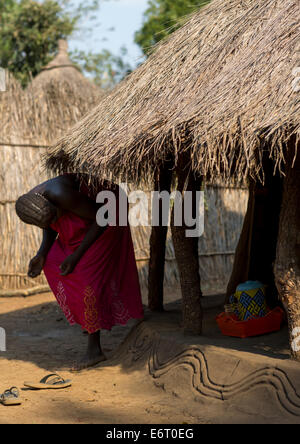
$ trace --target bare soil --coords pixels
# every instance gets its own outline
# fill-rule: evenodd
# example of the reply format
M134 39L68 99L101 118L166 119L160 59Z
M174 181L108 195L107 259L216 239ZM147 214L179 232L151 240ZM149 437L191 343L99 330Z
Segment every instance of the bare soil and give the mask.
M132 319L125 327L114 327L111 332L101 331L101 343L108 360L95 367L76 373L69 371L85 353L87 338L79 326L69 326L51 292L25 298L19 297L0 298L0 326L6 330L7 340L7 352L0 352L0 393L13 386L19 387L22 400L21 406L7 407L0 404L0 424L188 424L234 422L252 423L273 421L272 423L289 422L291 417L281 413L281 406L277 406L276 393L271 385L263 390L251 390L227 405L204 398L192 398L190 389L192 380L189 372L180 366L173 369L157 384L149 374L147 363L134 367L122 362L122 357L127 351L125 339L138 323ZM215 315L220 307L215 305L224 299L211 296L204 301L206 311L205 328L206 334L197 341L210 349L210 380L226 380L225 367L239 379L239 371L249 372L264 364L264 355L278 358L292 369L296 382L300 364L290 363L286 327L280 332L261 338L250 338L244 341L234 338L223 337L216 327ZM24 381L38 382L43 376L56 371L66 379L72 379L72 387L60 390L31 390L24 387ZM167 331L167 320L177 316L175 308L180 305L180 291L176 288L166 290L165 302L169 304L169 312L155 317L156 321L143 323L155 331L162 325ZM175 337L181 338L180 323L176 321L170 344ZM143 291L143 304L147 305L147 294ZM259 394L261 394L260 409L256 408ZM220 352L223 360L221 367L219 360ZM300 422L296 415L292 421ZM250 361L245 361L245 351ZM300 400L300 391L296 401Z
M20 406L10 407L0 406L0 424L37 424L72 423L126 424L171 423L175 424L192 423L195 419L189 414L184 412L179 403L174 402L173 398L156 389L146 372L127 372L119 366L109 366L109 359L135 324L133 320L125 327L116 327L110 332L102 331L102 346L108 358L105 366L101 365L78 373L69 372L74 362L82 357L85 351L87 338L78 325L70 327L51 293L47 293L30 297L0 298L0 326L6 330L7 340L7 352L0 352L0 393L12 386L20 387L22 402ZM72 379L72 387L61 390L49 390L37 391L26 389L23 385L24 381L38 381L47 374L57 372L66 379ZM179 298L179 293L175 291L169 295L169 300Z

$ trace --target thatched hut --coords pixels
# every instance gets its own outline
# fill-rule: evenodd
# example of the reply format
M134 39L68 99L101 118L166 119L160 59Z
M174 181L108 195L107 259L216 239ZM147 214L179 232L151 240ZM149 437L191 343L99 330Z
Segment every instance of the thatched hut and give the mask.
M176 153L180 143L179 133L167 130L174 136L174 144L161 131L177 110L189 103L190 95L194 96L211 77L213 71L222 69L224 60L246 43L241 32L241 24L251 1L232 0L224 3L220 0L214 2L195 15L166 41L159 45L154 53L147 61L115 88L89 116L72 129L72 134L67 134L49 153L47 166L58 173L68 168L74 171L84 171L102 177L107 177L112 170L115 177L129 178L135 182L149 180L152 184L155 177L155 190L169 189L171 178L167 161L169 154ZM163 275L165 252L166 229L162 226L152 230L151 241L151 258L149 266L149 306L154 309L162 309L163 287ZM193 270L197 280L194 284L195 292L192 298L199 299L200 291L197 256L194 260ZM192 294L188 288L185 292L188 299ZM163 165L166 165L163 175L159 173ZM196 251L195 246L191 245L192 250ZM181 261L177 254L177 260Z
M18 196L23 193L25 189L30 187L33 177L40 175L36 159L39 154L39 148L34 146L28 146L22 135L22 126L26 119L26 94L16 80L7 73L6 91L0 93L0 116L1 120L0 139L0 180L2 192L2 198L0 204L1 236L0 289L0 295L23 294L25 289L30 288L30 292L42 291L46 288L45 283L40 277L35 283L29 279L26 272L28 264L24 261L29 259L29 251L34 251L38 243L38 233L31 227L24 228L15 217L15 202ZM28 170L32 172L32 176L28 174Z
M58 54L32 81L27 88L27 94L30 108L27 120L27 134L24 136L32 140L33 138L41 144L49 146L55 140L60 137L98 103L103 99L104 92L91 81L83 76L78 67L71 63L68 54L68 46L66 41L60 39Z
M108 98L59 141L50 152L47 165L58 172L66 166L75 171L88 171L92 174L105 175L112 172L117 176L129 177L137 182L147 177L156 178L156 189L170 189L171 168L176 170L180 192L188 184L189 189L198 190L203 177L225 181L236 179L268 184L267 202L272 215L279 215L280 197L271 198L274 191L283 190L280 228L277 236L276 224L263 246L272 250L267 256L266 270L274 259L274 246L277 242L276 280L280 295L287 307L291 332L300 325L299 294L300 283L299 260L299 239L297 229L300 220L298 210L299 174L297 150L299 139L299 94L292 89L292 73L299 63L299 27L300 11L298 0L288 0L284 3L276 0L236 1L213 0L209 5L195 15L166 41L159 45L153 55L118 87ZM184 321L186 328L201 332L200 280L194 242L184 238L184 231L173 228L173 238L180 271L184 306ZM244 252L244 260L251 258L253 247L246 251L240 246L251 245L251 239L264 240L260 227L252 223L255 205L250 216L254 196L267 194L265 189L257 190L260 185L251 185L248 214L242 235L247 242L241 242L238 250ZM164 233L158 230L154 235L154 243L163 243ZM259 212L264 221L264 234L271 225L264 212ZM288 233L283 227L286 220L292 225Z
M188 106L192 99L198 96L205 84L214 78L223 67L224 61L233 56L242 46L247 45L247 27L251 28L254 18L259 15L264 3L274 4L274 1L258 1L253 11L248 9L254 1L226 0L215 0L192 16L188 22L157 47L149 59L117 86L88 116L72 129L72 134L68 133L49 151L48 166L58 172L68 167L79 170L85 167L89 172L104 176L108 175L112 166L115 175L131 179L136 183L147 178L152 179L158 166L166 157L166 143L167 136L173 136L174 145L179 149L182 139L173 124L173 118ZM253 33L258 32L262 25L254 25ZM90 151L92 141L95 149L93 155ZM117 160L118 156L122 157L122 163ZM98 166L102 168L100 174Z
M37 250L41 240L41 234L39 229L22 224L15 215L15 202L19 196L33 187L39 182L46 180L49 176L42 167L41 156L53 141L79 120L96 102L98 103L103 93L80 73L76 68L72 66L67 56L65 43L61 42L58 56L35 78L30 86L24 91L10 75L7 91L0 94L0 114L1 118L0 141L1 146L0 177L3 192L0 207L2 254L0 266L0 295L25 295L50 289L43 276L34 280L27 277L28 262Z

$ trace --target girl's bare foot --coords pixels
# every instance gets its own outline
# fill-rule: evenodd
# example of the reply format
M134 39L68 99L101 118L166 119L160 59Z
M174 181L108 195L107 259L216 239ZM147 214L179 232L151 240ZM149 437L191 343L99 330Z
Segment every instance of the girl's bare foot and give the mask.
M99 351L98 353L94 355L92 354L88 354L88 353L84 356L82 360L78 361L73 367L70 371L80 371L94 366L106 360L107 359L105 355L103 353L99 354Z
M101 362L105 361L108 358L103 354L100 343L100 330L98 332L88 335L88 346L87 351L84 357L79 362L75 364L71 371L79 371L96 365Z

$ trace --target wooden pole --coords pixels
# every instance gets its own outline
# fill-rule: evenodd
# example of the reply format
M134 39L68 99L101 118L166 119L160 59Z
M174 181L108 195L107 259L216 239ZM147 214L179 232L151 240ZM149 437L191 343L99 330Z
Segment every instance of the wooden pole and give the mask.
M274 268L275 280L280 298L285 308L287 315L289 327L289 337L292 357L300 362L300 233L300 154L295 160L295 151L294 147L290 146L286 166L282 204L280 215L279 232L277 246L276 259Z
M148 305L150 310L155 311L164 311L163 302L163 293L164 275L166 243L168 227L162 226L160 217L160 225L152 227L150 242L150 255L148 281ZM154 187L155 190L160 192L165 191L170 192L171 187L172 175L173 172L171 168L172 166L170 162L166 162L159 170L156 177ZM160 216L162 215L162 206L160 201L159 211L160 209Z
M172 237L174 246L175 254L179 270L180 279L183 303L183 326L185 334L193 334L200 335L202 332L202 322L203 316L201 300L202 296L199 268L198 243L199 237L186 237L186 231L187 227L183 224L182 226L175 226L174 221L174 211L171 220ZM182 194L185 190L194 192L194 204L195 200L196 191L200 191L202 183L202 179L196 177L186 169L188 162L186 158L182 158L178 163L177 173L178 181L177 190Z

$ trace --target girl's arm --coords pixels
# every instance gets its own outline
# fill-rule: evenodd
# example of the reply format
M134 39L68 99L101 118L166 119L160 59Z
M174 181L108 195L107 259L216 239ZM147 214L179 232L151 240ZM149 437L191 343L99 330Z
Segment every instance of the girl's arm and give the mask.
M90 247L101 235L105 231L107 227L100 227L95 221L91 226L89 230L78 248L69 256L66 259L60 266L61 271L61 275L65 276L66 275L72 273L76 265L84 254Z
M53 244L57 237L57 232L50 228L46 229L43 229L43 237L41 245L37 253L37 255L43 255L41 256L47 257L48 254Z
M96 214L99 208L95 201L94 201L87 196L81 193L75 188L73 183L67 178L61 177L55 179L53 182L49 182L46 188L43 193L45 197L49 199L52 203L62 210L71 212L76 215L83 218L95 221L96 219Z
M43 239L40 248L37 253L35 257L30 261L28 271L28 277L34 278L40 275L44 266L47 256L57 236L57 232L56 232L50 228L43 230Z
M99 227L96 221L96 214L101 205L98 204L88 197L76 190L71 182L58 180L51 183L51 186L47 187L43 194L59 208L64 211L68 211L82 218L92 220L93 223L79 247L69 256L66 259L60 266L61 272L64 276L71 273L81 258L94 242L100 237L107 227Z

